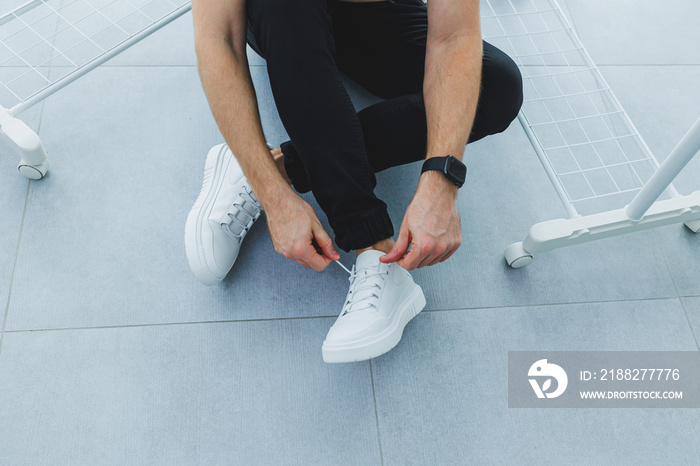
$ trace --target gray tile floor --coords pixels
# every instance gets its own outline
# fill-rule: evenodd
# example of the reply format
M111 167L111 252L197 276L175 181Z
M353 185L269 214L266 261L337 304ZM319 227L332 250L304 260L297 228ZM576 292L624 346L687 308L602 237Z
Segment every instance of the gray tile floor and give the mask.
M202 287L189 273L182 240L185 218L199 190L205 153L221 140L199 84L192 41L191 15L187 15L21 116L39 132L50 152L51 170L45 180L30 183L15 172L15 155L0 145L0 299L3 321L0 345L0 464L699 464L700 409L517 410L507 408L507 350L699 350L700 323L700 238L677 225L543 254L525 269L510 270L502 258L503 248L522 237L533 223L565 215L520 126L466 148L471 178L459 196L465 244L449 262L414 274L428 297L428 308L408 326L398 348L370 363L325 365L319 348L341 305L347 285L345 272L334 266L318 275L275 255L263 223L254 228L232 273L219 287ZM620 2L567 0L562 6L650 147L661 160L700 114L700 33L691 20L700 14L696 1ZM392 219L398 225L416 182L416 164L380 174L378 192L390 203ZM250 56L267 138L277 144L287 137L275 111L263 60ZM677 186L684 194L700 188L700 160L695 160L679 178ZM356 94L359 106L369 97Z

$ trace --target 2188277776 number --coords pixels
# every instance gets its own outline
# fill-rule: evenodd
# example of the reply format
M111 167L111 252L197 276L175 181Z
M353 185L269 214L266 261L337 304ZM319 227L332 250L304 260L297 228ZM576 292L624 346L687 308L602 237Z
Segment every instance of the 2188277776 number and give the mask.
M660 380L672 380L677 381L680 377L679 369L638 369L601 369L601 375L599 380L625 380L629 381Z

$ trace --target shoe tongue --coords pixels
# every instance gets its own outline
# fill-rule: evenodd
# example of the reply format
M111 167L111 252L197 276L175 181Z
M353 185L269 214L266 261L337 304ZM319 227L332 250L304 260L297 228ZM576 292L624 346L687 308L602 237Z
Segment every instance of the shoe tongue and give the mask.
M359 270L371 267L375 267L380 263L379 258L385 255L385 253L381 251L373 250L368 250L358 255L356 261L356 270Z

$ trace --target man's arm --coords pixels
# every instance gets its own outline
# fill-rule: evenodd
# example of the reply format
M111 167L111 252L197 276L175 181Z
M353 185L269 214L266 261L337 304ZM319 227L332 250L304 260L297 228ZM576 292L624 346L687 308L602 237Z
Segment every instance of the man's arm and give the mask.
M427 158L451 155L461 159L475 116L480 86L483 48L480 29L479 0L429 0L428 5L428 31L423 92L426 108L428 132ZM461 244L461 227L456 205L457 188L438 171L428 171L421 176L415 195L405 214L394 250L382 258L383 263L397 261L399 265L409 270L442 262L451 256ZM406 253L412 242L410 252Z
M266 145L260 120L256 97L250 74L246 52L246 25L245 0L195 0L192 7L195 29L195 40L200 78L213 114L221 132L242 168L256 196L266 212L271 239L277 252L310 268L321 271L334 259L339 258L328 235L323 229L313 209L290 188L279 172ZM317 252L315 244L319 246L323 254Z
M479 0L432 0L428 3L429 19L429 29L427 43L424 86L424 95L428 124L428 157L452 155L461 159L475 116L480 86L483 49L480 27L479 8Z

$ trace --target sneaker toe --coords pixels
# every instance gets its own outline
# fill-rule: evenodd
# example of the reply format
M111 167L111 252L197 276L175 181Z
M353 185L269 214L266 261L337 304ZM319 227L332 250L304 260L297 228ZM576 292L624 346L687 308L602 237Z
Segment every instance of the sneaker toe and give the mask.
M205 241L210 242L211 246L204 249L211 254L206 259L207 266L213 274L222 279L226 276L232 267L238 255L240 247L236 241L218 230L216 226L210 225L209 233Z
M358 312L344 315L333 325L326 336L325 345L344 345L358 343L371 338L375 337L387 328L388 320L382 317L377 312Z

